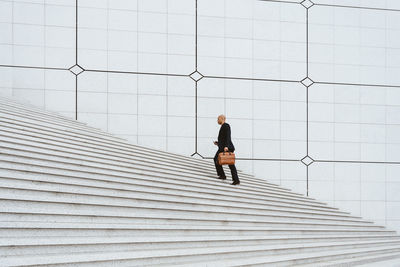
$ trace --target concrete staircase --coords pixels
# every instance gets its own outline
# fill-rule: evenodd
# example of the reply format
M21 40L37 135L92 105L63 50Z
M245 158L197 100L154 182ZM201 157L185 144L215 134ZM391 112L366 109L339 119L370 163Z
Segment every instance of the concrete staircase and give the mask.
M258 266L348 266L375 262L381 267L384 262L400 263L400 237L396 232L328 206L324 203L240 172L241 186L230 186L230 178L223 182L217 179L212 162L183 156L138 146L87 125L12 99L0 97L0 266L29 266L33 265L68 266Z

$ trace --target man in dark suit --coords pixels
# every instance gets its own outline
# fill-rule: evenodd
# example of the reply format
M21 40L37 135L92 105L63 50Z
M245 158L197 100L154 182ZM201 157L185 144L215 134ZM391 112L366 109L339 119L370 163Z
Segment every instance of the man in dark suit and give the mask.
M221 152L226 151L234 152L235 148L231 140L231 131L230 126L229 124L225 122L226 118L224 115L219 115L218 118L218 124L220 124L221 125L218 137L218 141L214 141L214 144L218 146L218 150L214 158L215 165L217 173L219 177L217 178L224 180L226 179L226 177L222 166L218 164L218 154ZM240 183L235 165L229 165L229 167L231 171L232 177L232 181L233 179L232 185L236 185L240 184Z

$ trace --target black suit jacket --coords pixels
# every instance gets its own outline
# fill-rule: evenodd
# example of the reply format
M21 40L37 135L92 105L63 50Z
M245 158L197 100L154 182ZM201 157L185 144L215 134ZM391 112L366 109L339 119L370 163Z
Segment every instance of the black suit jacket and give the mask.
M231 140L231 132L230 125L227 123L223 123L220 128L219 134L218 137L218 145L219 151L223 151L224 149L224 147L228 147L229 151L234 152L235 148Z

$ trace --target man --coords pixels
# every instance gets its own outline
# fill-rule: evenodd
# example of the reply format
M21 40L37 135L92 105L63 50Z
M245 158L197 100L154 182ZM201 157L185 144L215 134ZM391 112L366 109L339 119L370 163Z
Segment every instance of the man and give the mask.
M234 152L235 148L231 140L231 133L230 126L229 124L225 122L226 118L224 115L219 115L218 118L218 124L220 124L221 125L218 137L218 141L214 141L214 144L218 146L218 150L214 158L217 173L219 177L218 178L225 181L226 177L222 166L218 164L218 154L223 151L228 152L226 151ZM232 179L233 181L231 185L239 185L240 183L235 165L229 165L230 171L231 169Z

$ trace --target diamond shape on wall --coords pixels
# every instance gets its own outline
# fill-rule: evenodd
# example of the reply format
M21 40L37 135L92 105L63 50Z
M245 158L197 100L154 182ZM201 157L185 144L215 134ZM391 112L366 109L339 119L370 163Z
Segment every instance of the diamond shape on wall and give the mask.
M307 87L311 86L314 82L313 80L307 77L301 81L302 84Z
M301 159L302 163L306 165L307 166L308 166L314 162L314 160L310 157L308 155L306 156L305 157Z
M73 73L73 74L78 75L82 73L83 71L84 73L84 69L80 66L77 64L68 69Z
M311 1L309 0L305 0L300 3L304 6L304 7L308 9L314 5L315 4Z
M204 159L204 157L200 154L198 152L194 152L191 156L192 157L200 159Z
M204 77L200 72L196 71L195 71L189 75L191 79L195 80L193 81L198 81Z

